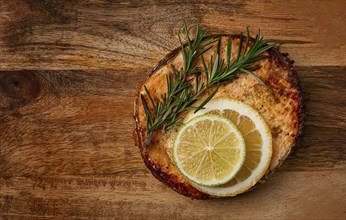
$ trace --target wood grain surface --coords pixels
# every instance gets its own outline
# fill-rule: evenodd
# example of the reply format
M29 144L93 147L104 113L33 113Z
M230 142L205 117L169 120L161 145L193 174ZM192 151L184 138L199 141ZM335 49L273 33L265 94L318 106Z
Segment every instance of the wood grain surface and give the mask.
M155 219L345 219L346 158L345 154L346 134L346 32L345 28L346 12L346 1L234 1L230 2L216 1L138 1L74 0L70 1L48 0L0 0L0 219L66 218ZM264 37L273 39L281 44L281 51L290 53L301 81L307 115L302 136L294 151L270 180L253 191L234 198L205 201L191 200L174 192L155 179L145 167L133 142L133 97L137 82L144 81L150 71L163 56L178 45L177 35L180 31L183 18L192 26L197 21L214 33L239 33L249 26L254 33L259 27Z

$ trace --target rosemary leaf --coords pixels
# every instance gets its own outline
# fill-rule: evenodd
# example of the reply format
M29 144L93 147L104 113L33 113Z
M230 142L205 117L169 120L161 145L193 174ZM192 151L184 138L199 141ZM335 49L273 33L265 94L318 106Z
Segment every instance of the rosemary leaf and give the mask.
M201 109L204 108L204 107L214 96L218 90L219 89L219 85L218 85L211 95L210 95L196 108L194 112L195 113Z
M231 64L230 63L231 58L232 46L232 35L229 35L227 45L227 65Z

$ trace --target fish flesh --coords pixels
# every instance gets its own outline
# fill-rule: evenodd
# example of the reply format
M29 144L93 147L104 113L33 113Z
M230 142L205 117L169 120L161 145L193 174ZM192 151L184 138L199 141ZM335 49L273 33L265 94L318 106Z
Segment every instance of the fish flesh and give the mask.
M269 169L259 182L265 182L270 175L277 168L278 168L288 155L301 133L304 116L302 94L298 76L293 67L293 62L288 58L288 54L283 54L279 52L279 48L275 47L266 52L266 57L256 62L257 69L253 71L262 81L257 80L253 76L246 73L239 73L237 78L221 84L217 92L213 98L224 97L241 101L251 106L258 111L269 127L272 133L273 149L273 153ZM199 191L191 185L187 179L183 176L175 165L172 158L172 148L177 129L166 132L163 132L159 129L153 133L150 143L145 143L146 137L146 116L141 99L141 93L146 99L147 103L150 103L143 86L146 86L154 100L158 99L167 92L166 75L173 73L171 66L172 64L176 70L183 67L183 58L180 46L169 53L165 58L160 61L143 84L139 84L135 94L134 109L134 115L135 123L134 136L135 144L139 149L144 162L148 168L156 178L179 193L195 199L209 199L215 197ZM232 35L232 41L231 62L237 55L240 39L239 35ZM226 59L226 54L228 37L225 35L215 35L221 38L220 57ZM203 54L206 63L217 54L216 43L212 48ZM204 99L215 90L212 88L204 93ZM202 60L198 59L193 65L200 65ZM249 46L250 48L254 39L251 39ZM148 104L149 110L153 110L152 106Z

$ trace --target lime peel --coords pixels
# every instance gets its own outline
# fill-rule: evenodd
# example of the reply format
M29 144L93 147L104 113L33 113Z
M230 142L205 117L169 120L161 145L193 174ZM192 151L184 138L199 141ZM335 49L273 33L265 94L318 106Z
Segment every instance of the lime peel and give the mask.
M228 119L221 116L209 114L206 114L193 118L180 128L175 140L173 150L173 158L176 165L180 171L187 179L196 184L203 186L218 186L229 182L238 172L241 168L245 160L246 149L245 148L245 142L240 132L234 124Z

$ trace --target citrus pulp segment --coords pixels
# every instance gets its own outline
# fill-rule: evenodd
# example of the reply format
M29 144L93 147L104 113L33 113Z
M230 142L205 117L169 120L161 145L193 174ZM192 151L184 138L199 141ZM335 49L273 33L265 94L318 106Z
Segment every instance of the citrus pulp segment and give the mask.
M214 115L209 115L205 115L194 118L181 127L174 142L173 157L176 165L183 175L192 182L205 186L214 186L223 184L229 181L235 176L242 166L245 159L245 143L241 134L231 121L223 117Z

